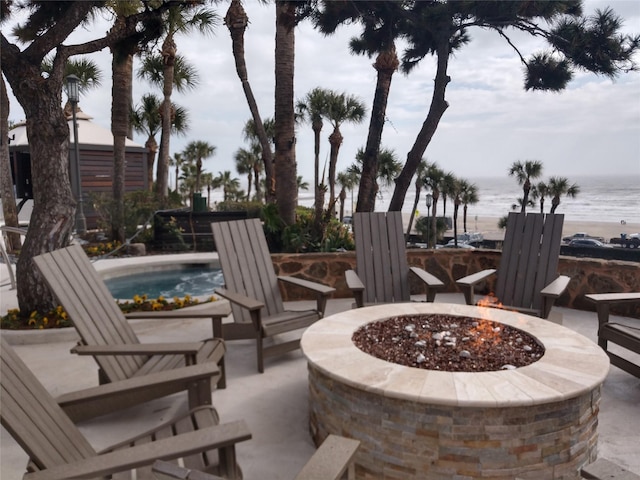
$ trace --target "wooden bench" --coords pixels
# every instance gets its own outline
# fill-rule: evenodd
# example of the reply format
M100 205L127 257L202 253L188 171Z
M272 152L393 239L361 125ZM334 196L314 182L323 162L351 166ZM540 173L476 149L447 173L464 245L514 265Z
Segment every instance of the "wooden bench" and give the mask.
M588 300L595 303L599 323L598 336L598 344L608 355L612 364L640 378L640 366L633 363L628 360L607 350L609 340L633 352L640 354L640 329L636 329L625 325L609 322L610 305L630 303L640 303L640 292L633 292L631 293L614 293L590 294L584 295Z
M584 479L591 480L640 480L640 476L621 467L606 459L599 459L594 462L586 466L581 469L581 474Z

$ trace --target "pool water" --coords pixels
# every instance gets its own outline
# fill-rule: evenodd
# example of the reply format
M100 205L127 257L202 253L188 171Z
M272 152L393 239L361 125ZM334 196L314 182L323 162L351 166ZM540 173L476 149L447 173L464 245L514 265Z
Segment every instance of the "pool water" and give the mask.
M142 295L146 294L148 298L157 298L162 295L168 299L176 296L181 297L188 295L195 297L212 295L216 287L222 287L224 283L221 269L198 265L193 267L187 266L181 269L149 271L108 279L105 282L113 297L117 299L130 299L137 295Z

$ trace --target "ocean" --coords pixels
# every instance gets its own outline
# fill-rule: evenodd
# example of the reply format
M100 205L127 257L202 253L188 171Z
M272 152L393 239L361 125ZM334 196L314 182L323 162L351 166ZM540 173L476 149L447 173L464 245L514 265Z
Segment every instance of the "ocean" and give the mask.
M569 178L570 183L576 183L581 190L575 198L563 197L555 213L564 213L566 221L619 222L640 223L640 173L634 175L622 176L577 176ZM479 202L468 207L468 218L472 220L475 216L482 217L499 218L507 214L522 195L522 189L514 178L505 176L503 177L493 177L469 178L469 182L474 183L478 189ZM393 189L383 189L376 202L375 211L386 211L392 196ZM408 191L402 210L407 213L411 213L416 189L412 186ZM313 206L313 196L311 192L301 191L299 195L299 204L307 206ZM418 209L419 215L426 211L425 200L426 191L422 191ZM345 215L351 215L351 193L348 192L345 208ZM447 216L453 215L453 203L448 198L446 209ZM545 203L545 213L549 213L551 206L551 198L546 198ZM438 204L438 215L442 214L443 203L441 198ZM357 190L353 195L354 209L357 202ZM539 205L527 211L539 211Z
M612 222L640 223L640 171L636 174L608 176L576 176L569 179L571 183L575 183L581 188L575 199L563 197L556 212L565 214L565 221ZM502 177L484 177L467 179L478 187L479 202L468 207L468 218L471 222L476 217L499 218L506 215L522 194L522 190L515 179L506 175ZM376 201L375 211L386 211L392 196L392 188L382 190ZM402 211L406 213L411 213L416 190L412 184L407 193ZM298 200L300 205L312 207L314 201L312 191L300 190ZM345 215L352 215L352 197L354 209L357 202L357 191L348 192L345 204ZM417 214L422 215L426 212L425 199L426 191L422 191ZM211 192L211 204L222 200L223 194L219 188ZM453 202L447 199L446 216L453 216ZM20 216L22 221L28 221L30 201ZM551 206L551 199L545 199L545 213L549 213ZM442 215L443 203L441 199L438 203L438 215ZM528 211L540 211L539 206ZM247 188L242 177L242 187ZM0 221L3 216L0 209Z

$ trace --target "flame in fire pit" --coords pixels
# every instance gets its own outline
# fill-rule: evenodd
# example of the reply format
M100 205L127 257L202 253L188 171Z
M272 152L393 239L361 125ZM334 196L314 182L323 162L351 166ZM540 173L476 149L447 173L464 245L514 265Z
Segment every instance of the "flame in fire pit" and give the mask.
M493 308L497 308L504 309L504 305L498 299L492 291L491 293L481 299L477 302L477 306L482 307Z

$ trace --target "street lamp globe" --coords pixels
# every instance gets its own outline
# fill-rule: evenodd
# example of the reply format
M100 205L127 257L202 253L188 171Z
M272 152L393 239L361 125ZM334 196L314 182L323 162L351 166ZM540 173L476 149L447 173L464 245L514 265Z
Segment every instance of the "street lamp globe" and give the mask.
M75 75L71 74L66 77L66 92L69 102L76 105L79 101L79 87L80 79Z

